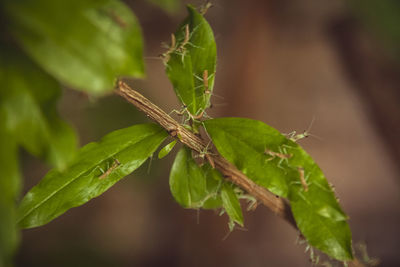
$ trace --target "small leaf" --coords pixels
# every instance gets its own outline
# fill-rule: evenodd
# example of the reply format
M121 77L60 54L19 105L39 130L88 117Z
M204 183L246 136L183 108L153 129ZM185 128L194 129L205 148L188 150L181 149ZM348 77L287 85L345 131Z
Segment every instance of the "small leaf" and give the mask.
M100 195L122 178L129 174L144 163L149 156L153 153L167 136L167 134L160 126L153 124L141 124L118 130L107 135L98 143L90 143L81 148L76 158L65 171L52 170L34 187L25 195L19 207L18 214L18 222L21 228L30 228L39 226L47 223L59 216L72 207L76 207L85 203L91 199Z
M214 209L221 208L222 206L221 191L223 180L222 174L217 170L213 168L212 167L209 163L207 163L202 166L202 169L205 175L206 180L207 194L206 199L202 207L204 209Z
M143 49L140 27L134 15L126 5L117 0L77 0L63 1L41 0L24 0L18 1L8 0L3 3L9 22L10 30L20 43L25 51L42 67L49 73L64 83L72 87L92 93L101 93L112 90L115 81L115 77L125 75L140 77L144 76L144 66L142 57Z
M76 138L75 133L72 128L59 117L57 113L57 101L61 93L61 88L57 82L26 57L22 54L9 47L1 47L8 52L1 55L0 66L0 83L6 86L0 87L0 108L5 114L5 124L8 130L14 134L17 142L34 155L45 159L46 161L59 168L64 168L68 162L72 159L76 151Z
M189 148L183 147L177 154L170 173L170 181L169 179L171 193L175 199L182 207L196 209L200 208L209 209L215 209L222 206L220 195L219 195L222 182L222 178L221 174L207 163L201 167L197 165L191 154L191 150Z
M171 47L169 51L164 54L166 63L166 72L180 101L185 105L191 114L197 115L206 109L210 104L210 97L213 89L216 67L216 45L211 27L201 14L196 11L192 6L188 6L189 15L184 21L176 33L176 44Z
M312 246L339 260L352 260L351 237L351 232L346 220L347 216L342 210L337 201L333 192L320 168L304 150L296 143L288 139L273 128L259 121L240 118L221 118L205 121L204 125L213 142L221 155L232 163L247 176L258 184L265 187L275 194L288 198L291 204L293 215L300 230Z
M7 132L4 123L4 113L0 112L0 191L0 266L11 266L12 260L19 241L19 230L15 224L16 218L16 202L20 189L20 175L18 163L18 147L14 139L13 135Z
M165 156L169 154L176 144L178 142L175 140L171 142L161 149L158 154L158 158L161 159L165 157Z
M221 193L221 197L223 205L224 208L229 217L231 222L239 224L241 226L245 225L244 224L243 220L243 216L240 204L236 194L233 189L232 185L229 185L231 184L225 182L222 186ZM229 224L232 225L233 228L233 224Z
M204 173L194 160L191 155L191 151L189 148L183 147L177 154L174 162L171 169L169 183L171 192L176 201L184 208L198 208L202 207L204 201L207 195L207 186L205 177Z

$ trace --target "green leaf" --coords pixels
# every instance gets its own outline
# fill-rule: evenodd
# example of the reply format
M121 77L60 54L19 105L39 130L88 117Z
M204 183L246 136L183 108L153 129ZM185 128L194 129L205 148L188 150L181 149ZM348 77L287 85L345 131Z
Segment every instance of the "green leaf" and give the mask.
M212 168L212 166L208 163L207 163L202 166L203 173L204 171L206 181L207 193L206 199L202 207L204 209L214 209L221 208L223 205L221 197L221 191L223 180L222 174L217 170Z
M236 194L231 184L227 183L223 183L221 191L221 195L223 206L230 219L230 229L232 232L233 228L235 222L241 226L245 225L244 224L243 219L243 216L240 204Z
M91 199L100 195L117 182L143 164L146 160L158 147L166 137L167 133L159 126L154 124L141 124L118 130L107 135L98 143L89 143L80 150L77 157L65 171L51 170L41 181L41 182L30 190L23 199L19 207L18 214L18 223L23 228L30 228L39 226L47 223L59 216L72 207L80 206Z
M207 186L205 176L203 171L197 164L192 157L190 148L183 147L177 154L174 162L171 169L169 183L171 192L176 201L184 208L194 208L194 209L202 207L202 206L207 195Z
M343 212L336 199L333 191L319 167L305 151L296 143L288 139L273 128L259 121L240 118L220 118L203 122L207 130L220 154L233 164L247 176L258 184L265 187L275 194L286 197L290 200L294 217L300 230L312 246L339 260L348 260L352 258L351 239L351 233L347 221L347 215Z
M42 67L49 73L64 83L72 87L92 93L101 93L112 90L116 76L128 75L139 77L144 76L144 65L142 57L143 47L140 28L136 18L128 7L118 0L77 0L63 1L41 0L22 0L18 1L8 0L3 3L8 17L10 30L28 54Z
M164 54L166 63L166 72L173 86L175 92L179 99L187 108L192 115L197 115L206 109L210 104L210 98L214 83L216 64L216 45L211 27L201 14L196 11L192 6L188 6L189 15L184 21L176 33L176 45ZM187 35L186 28L188 24L189 35ZM204 76L205 70L207 73L207 77Z
M16 218L16 200L20 190L20 176L18 162L18 148L16 143L12 134L8 133L5 127L4 120L4 113L0 112L0 193L0 266L11 266L12 260L19 241L19 230L15 224Z
M161 159L165 157L165 156L169 154L176 144L178 142L175 140L171 142L161 149L158 154L158 158Z
M200 208L209 209L220 208L222 203L219 194L223 177L207 163L201 167L196 163L191 154L191 150L184 146L177 154L170 173L170 181L169 179L171 193L175 199L182 207L196 209Z
M8 130L16 137L16 141L31 153L36 156L43 157L46 161L59 168L64 168L69 161L73 158L76 150L76 138L75 133L72 128L59 117L57 113L57 101L61 93L60 85L52 78L22 54L9 47L0 47L8 52L0 55L0 83L4 85L0 89L0 108L5 114L5 124Z
M164 10L170 14L172 14L176 13L179 9L179 8L181 1L177 0L146 0L149 2L159 7Z
M278 168L276 163L279 159L268 161L269 157L263 152L267 148L277 151L280 145L288 140L276 130L268 126L261 122L246 119L234 118L222 118L218 119L208 120L204 122L207 131L211 137L218 150L226 159L232 163L248 177L258 184L268 189L275 194L286 197L288 196L289 187L285 177L288 170L283 168ZM297 171L290 171L295 174Z
M347 222L348 217L343 213L337 203L333 202L331 191L324 191L321 187L320 189L310 186L310 191L302 193L304 198L304 199L291 200L291 208L298 227L310 244L334 258L338 260L346 261L352 259L351 232Z

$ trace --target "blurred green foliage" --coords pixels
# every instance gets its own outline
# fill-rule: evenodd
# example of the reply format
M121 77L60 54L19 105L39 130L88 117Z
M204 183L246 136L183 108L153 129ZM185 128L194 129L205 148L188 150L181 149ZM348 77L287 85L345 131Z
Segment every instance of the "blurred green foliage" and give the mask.
M372 0L353 0L347 2L355 15L364 25L366 29L373 33L384 46L389 53L398 60L400 60L400 1L396 0L382 0L378 1Z
M0 166L0 253L0 261L7 267L16 247L18 233L15 222L16 218L15 206L19 193L20 178L18 159L18 146L21 146L34 155L61 169L65 167L75 154L76 144L76 138L74 130L58 116L56 104L61 92L60 85L51 77L18 50L5 45L1 45L2 51L0 55L0 109L0 145L1 149Z
M45 70L64 83L78 89L93 93L101 93L112 90L116 77L127 75L137 77L144 77L144 66L142 58L143 48L141 31L137 20L129 8L117 0L79 0L63 1L41 0L21 0L19 1L6 1L4 5L8 18L10 31L25 51Z
M59 117L57 110L57 102L61 95L61 87L57 81L41 69L21 52L10 47L3 46L2 48L8 52L0 54L0 81L3 86L0 89L0 108L5 116L4 127L13 134L17 142L33 155L44 159L52 165L62 169L73 158L76 147L76 137L72 128Z
M18 158L18 146L22 147L32 154L44 160L59 171L63 170L74 158L77 141L75 131L58 115L57 104L62 92L60 82L86 92L100 94L112 90L116 77L127 75L143 78L144 72L142 35L139 24L131 10L119 0L80 0L62 1L40 0L5 0L0 3L2 23L0 47L0 121L0 144L1 148L0 171L0 266L7 266L11 264L11 259L17 245L18 233L15 223L16 219L16 202L18 198L20 181Z
M5 128L4 118L5 120L4 112L0 111L0 266L12 266L12 258L15 253L19 240L19 233L15 222L16 220L16 199L20 190L20 176L18 160L18 148L17 143L13 135Z

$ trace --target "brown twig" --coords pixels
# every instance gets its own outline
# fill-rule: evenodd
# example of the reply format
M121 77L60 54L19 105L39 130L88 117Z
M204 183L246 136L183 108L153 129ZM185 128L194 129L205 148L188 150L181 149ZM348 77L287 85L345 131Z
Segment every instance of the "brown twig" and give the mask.
M165 129L171 136L179 139L179 141L193 150L201 153L205 151L207 146L204 140L185 128L157 106L127 85L124 81L119 81L117 87L116 94L121 96ZM283 199L275 195L266 189L256 184L241 172L231 163L217 153L206 154L206 159L220 171L224 177L237 185L253 196L274 213L285 220L297 229L289 204Z

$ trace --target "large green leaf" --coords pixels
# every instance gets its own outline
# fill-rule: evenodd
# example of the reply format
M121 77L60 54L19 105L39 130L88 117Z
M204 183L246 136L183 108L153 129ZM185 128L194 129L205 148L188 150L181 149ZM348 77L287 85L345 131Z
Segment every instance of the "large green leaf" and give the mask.
M70 208L82 205L91 199L100 195L122 178L129 174L145 162L148 157L152 154L166 137L167 133L159 126L154 124L141 124L118 130L107 135L98 143L89 143L80 150L78 155L72 163L65 171L51 170L41 181L41 182L30 190L23 199L19 207L18 214L18 223L23 228L31 228L45 224L62 214Z
M276 194L288 198L291 203L293 214L299 228L310 244L338 260L348 260L352 258L351 239L351 232L346 221L347 217L339 205L331 188L321 170L308 154L296 143L288 139L273 128L259 121L240 118L220 118L203 122L207 131L221 155L232 163L252 180Z
M6 53L2 53L0 57L0 83L3 85L0 88L0 108L5 114L5 124L9 131L16 137L16 141L33 154L41 157L55 166L63 169L72 158L76 149L76 138L74 130L58 116L56 104L61 92L60 85L52 78L22 54L9 47L2 47Z
M4 113L0 112L0 191L0 266L11 266L12 259L19 240L19 235L17 227L15 223L16 219L16 200L20 190L20 176L18 162L18 148L13 135L8 132L5 127Z
M118 0L74 0L64 1L42 0L8 0L3 2L9 21L11 31L28 54L48 72L61 81L75 88L95 93L100 93L112 89L115 81L115 77L123 75L131 75L137 77L142 77L144 73L144 68L142 56L142 39L139 25L135 17L128 7Z
M197 115L206 109L210 104L210 98L214 83L216 64L216 45L211 27L201 14L196 11L192 6L188 6L189 15L184 21L176 33L176 44L171 44L172 46L169 51L164 54L166 63L166 72L173 86L175 92L180 100L187 108L192 115ZM186 31L188 26L189 33ZM207 74L205 77L205 71Z

